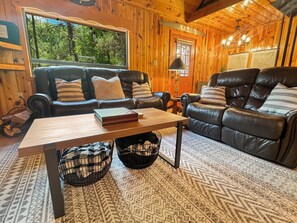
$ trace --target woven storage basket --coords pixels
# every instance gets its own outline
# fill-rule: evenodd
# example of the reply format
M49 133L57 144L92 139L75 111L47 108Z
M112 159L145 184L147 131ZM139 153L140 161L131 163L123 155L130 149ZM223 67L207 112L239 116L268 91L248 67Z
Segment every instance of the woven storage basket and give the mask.
M137 169L145 168L149 166L157 159L161 142L161 134L155 130L154 132L150 132L142 134L121 138L115 139L119 159L121 160L124 165L130 168Z
M109 169L111 165L114 141L108 142L99 142L66 149L61 156L59 168L61 178L68 184L77 187L82 186L86 186L94 183L103 178Z

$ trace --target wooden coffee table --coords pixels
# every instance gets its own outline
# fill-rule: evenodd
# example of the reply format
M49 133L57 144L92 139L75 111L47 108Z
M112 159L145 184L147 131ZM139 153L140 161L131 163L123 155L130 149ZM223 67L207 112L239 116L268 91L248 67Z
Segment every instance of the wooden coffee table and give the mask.
M19 156L22 157L44 153L47 169L53 207L55 219L64 216L64 199L59 177L57 151L71 147L94 142L108 140L138 134L155 130L176 126L177 128L175 159L172 160L160 152L160 156L174 167L179 168L182 136L182 126L188 123L188 119L184 117L176 115L152 108L147 108L134 110L142 113L145 115L137 122L132 122L112 125L104 127L95 119L93 114L89 114L69 116L56 117L37 119L34 121L19 147Z

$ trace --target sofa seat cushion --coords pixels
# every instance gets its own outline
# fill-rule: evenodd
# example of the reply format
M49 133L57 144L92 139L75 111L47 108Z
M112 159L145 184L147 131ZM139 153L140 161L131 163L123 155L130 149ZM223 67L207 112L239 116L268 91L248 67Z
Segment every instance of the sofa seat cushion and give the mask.
M198 102L196 102L190 104L187 109L187 116L188 116L197 120L208 123L220 126L222 125L222 119L224 111L228 108L227 107L218 105L210 105L202 104Z
M51 109L52 111L52 116L56 116L73 115L78 114L93 113L93 110L99 108L98 105L98 103L96 99L90 99L90 100L71 102L69 102L53 101Z
M223 116L222 124L227 127L231 129L236 130L240 132L267 139L276 140L280 138L282 133L285 126L285 117L262 113L255 111L237 108L228 108L225 112Z
M279 153L280 144L280 140L272 140L255 136L231 129L227 127L222 127L221 136L221 141L233 147L250 154L267 159L268 160L275 161Z
M147 108L152 107L160 109L162 109L163 104L162 100L158 97L151 97L147 98L140 98L134 99L136 102L136 108Z
M126 99L109 100L98 100L99 106L101 108L108 108L121 107L125 107L131 109L137 108L135 106L135 101L133 99L129 98L124 98Z

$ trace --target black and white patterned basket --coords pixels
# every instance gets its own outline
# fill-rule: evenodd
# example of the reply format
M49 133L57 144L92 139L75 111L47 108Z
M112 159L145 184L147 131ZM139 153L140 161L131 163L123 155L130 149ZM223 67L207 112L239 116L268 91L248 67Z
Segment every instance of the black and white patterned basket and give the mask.
M111 165L114 142L112 141L108 141L106 142L98 142L70 148L66 149L62 154L59 164L59 169L61 178L68 184L78 187L79 186L86 186L96 182L102 178L106 173L109 169Z
M150 132L132 136L121 138L115 139L117 150L118 156L124 165L130 168L137 169L145 168L149 166L157 159L159 152L162 137L160 133L156 131Z

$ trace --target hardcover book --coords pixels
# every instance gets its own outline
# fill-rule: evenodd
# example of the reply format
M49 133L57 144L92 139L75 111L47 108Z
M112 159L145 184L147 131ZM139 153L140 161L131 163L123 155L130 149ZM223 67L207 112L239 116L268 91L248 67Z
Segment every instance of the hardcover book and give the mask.
M120 108L115 108L99 109L95 109L94 111L94 115L97 120L103 125L106 125L120 123L132 121L137 121L138 119L138 113L124 107L118 107Z

